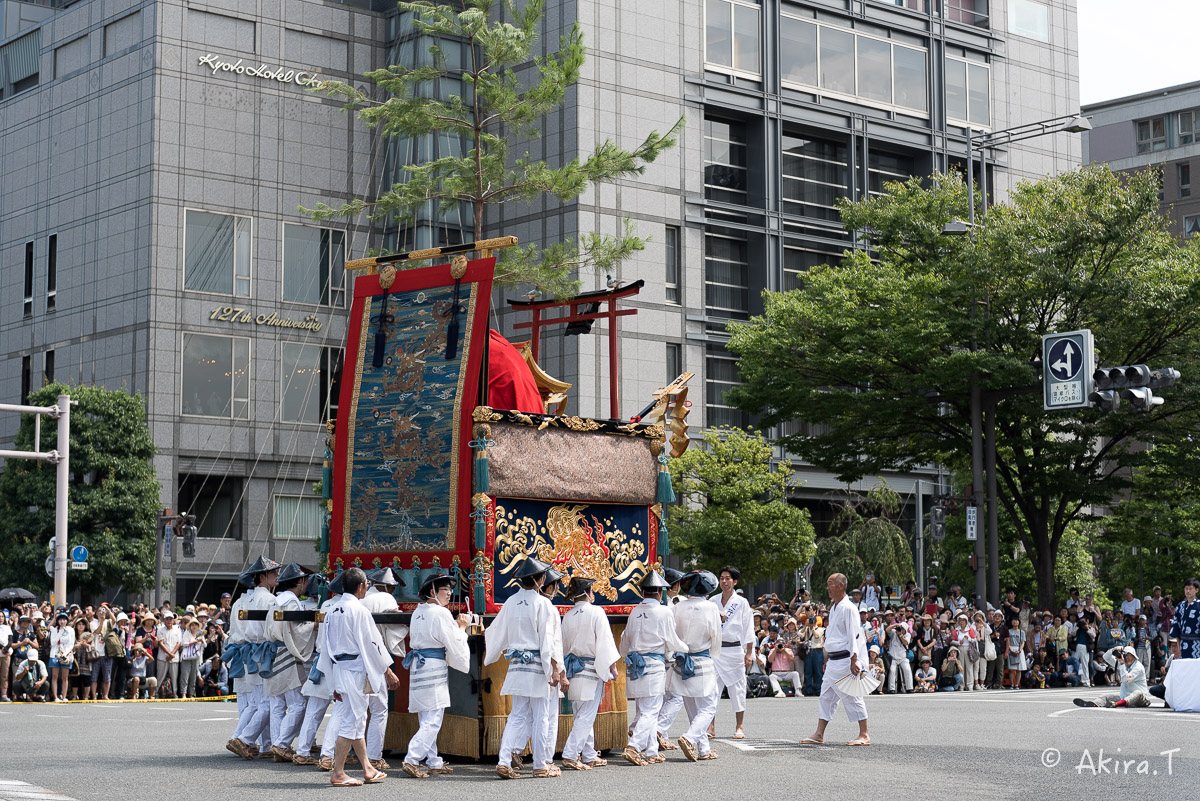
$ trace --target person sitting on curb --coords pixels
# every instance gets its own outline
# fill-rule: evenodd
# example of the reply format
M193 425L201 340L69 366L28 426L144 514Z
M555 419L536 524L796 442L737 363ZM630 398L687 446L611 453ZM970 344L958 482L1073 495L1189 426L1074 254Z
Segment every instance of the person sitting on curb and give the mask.
M921 658L920 667L915 675L916 686L915 691L922 693L931 693L936 690L937 673L931 665L930 657L926 656Z
M1082 707L1151 707L1151 697L1148 690L1145 669L1137 659L1136 650L1131 646L1115 647L1104 653L1103 659L1116 670L1116 675L1121 679L1120 692L1101 696L1093 700L1074 698L1074 705ZM1123 664L1117 663L1119 653Z

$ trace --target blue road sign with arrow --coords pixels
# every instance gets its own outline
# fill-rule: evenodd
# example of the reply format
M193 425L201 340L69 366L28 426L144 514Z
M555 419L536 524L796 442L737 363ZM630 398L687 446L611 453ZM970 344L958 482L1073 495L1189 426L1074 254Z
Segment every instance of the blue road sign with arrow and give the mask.
M1044 405L1045 410L1087 408L1094 365L1094 346L1090 329L1070 332L1043 335L1042 350Z
M71 560L77 562L87 562L88 560L89 553L86 547L81 545L77 545L72 547L71 556Z

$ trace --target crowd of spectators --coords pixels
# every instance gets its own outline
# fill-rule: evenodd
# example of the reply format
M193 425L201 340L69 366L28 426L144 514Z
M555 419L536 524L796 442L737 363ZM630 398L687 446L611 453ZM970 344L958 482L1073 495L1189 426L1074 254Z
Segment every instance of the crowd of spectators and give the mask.
M0 702L182 698L229 695L228 671L220 660L229 627L230 596L226 593L219 604L191 604L179 610L166 603L158 610L140 603L125 609L107 604L53 608L47 603L21 605L0 611Z
M881 683L878 693L906 693L1119 685L1118 673L1109 656L1114 648L1133 647L1150 680L1160 682L1172 656L1178 656L1178 641L1172 635L1176 606L1172 594L1157 586L1139 601L1127 588L1120 604L1108 609L1073 587L1061 607L1037 610L1029 598L1018 599L1016 590L1009 587L998 609L966 596L954 585L943 598L936 585L923 592L910 581L898 598L887 599L871 575L862 584L851 591L851 601L858 607L872 670ZM757 659L748 672L762 677L748 682L752 692L777 696L820 695L827 605L814 601L807 592L799 592L788 602L773 593L756 598Z

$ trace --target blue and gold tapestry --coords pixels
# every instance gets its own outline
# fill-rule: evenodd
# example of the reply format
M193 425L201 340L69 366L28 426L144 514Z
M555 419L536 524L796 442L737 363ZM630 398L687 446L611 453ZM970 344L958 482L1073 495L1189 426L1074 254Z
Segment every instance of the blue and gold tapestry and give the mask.
M460 519L469 512L469 450L461 432L469 433L469 415L475 404L483 349L487 347L486 314L476 321L476 298L481 297L484 311L490 284L482 289L478 279L491 276L491 258L485 271L475 261L459 287L458 348L447 360L447 333L454 318L454 283L446 266L400 272L388 293L379 288L377 275L357 278L347 365L353 365L352 380L345 382L337 432L338 460L333 529L342 535L334 538L330 564L339 554L384 554L454 550Z

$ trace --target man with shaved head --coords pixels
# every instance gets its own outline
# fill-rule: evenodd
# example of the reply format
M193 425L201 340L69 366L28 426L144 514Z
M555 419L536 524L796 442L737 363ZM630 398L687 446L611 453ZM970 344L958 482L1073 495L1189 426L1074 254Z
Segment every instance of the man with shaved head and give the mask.
M853 746L870 746L864 698L844 693L836 682L847 675L859 675L868 665L866 644L859 621L858 609L846 596L847 577L837 572L827 579L827 588L831 603L825 637L825 670L819 702L819 719L816 731L801 742L809 744L823 744L825 729L840 704L844 704L849 720L858 723L860 735L846 744Z

